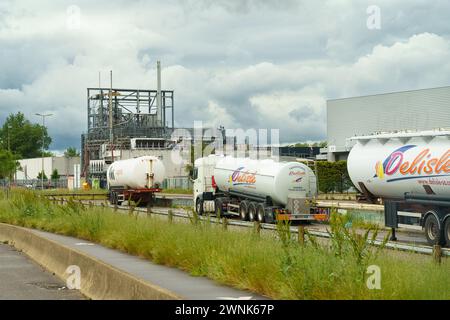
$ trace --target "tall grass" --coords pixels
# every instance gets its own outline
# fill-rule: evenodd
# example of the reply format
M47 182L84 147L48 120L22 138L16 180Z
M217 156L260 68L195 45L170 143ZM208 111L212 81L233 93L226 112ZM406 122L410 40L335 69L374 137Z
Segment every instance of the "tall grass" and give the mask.
M197 276L206 276L221 283L254 291L272 298L283 299L450 299L450 263L445 259L441 265L434 264L430 257L382 250L376 254L371 254L371 247L355 246L349 241L354 236L350 234L323 244L308 234L306 245L299 245L297 241L293 241L286 225L278 226L278 238L257 236L253 230L227 230L220 226L202 221L193 215L190 223L172 223L156 217L146 218L115 213L108 208L89 208L72 201L65 205L53 204L29 191L12 193L10 199L0 198L0 221L77 237L100 243L106 246L146 258L160 264L177 267ZM369 290L366 285L365 266L376 263L382 270L381 290ZM339 221L334 221L335 231L344 232Z

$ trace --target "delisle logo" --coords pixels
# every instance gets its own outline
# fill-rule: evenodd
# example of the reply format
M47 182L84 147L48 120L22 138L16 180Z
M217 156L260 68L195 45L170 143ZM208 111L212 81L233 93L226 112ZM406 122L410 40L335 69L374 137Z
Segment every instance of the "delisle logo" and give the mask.
M440 157L431 157L431 153L429 148L424 149L418 153L412 161L405 161L404 156L406 152L416 147L416 145L407 145L399 148L392 152L383 162L378 161L375 166L375 173L374 178L384 179L399 173L400 177L385 180L391 182L410 179L437 177L448 176L450 172L450 150L448 150Z
M304 177L306 173L304 169L300 167L291 167L290 169L289 176L293 177L295 178L294 182L299 183L301 182ZM297 171L293 170L295 169L299 169Z
M230 177L229 180L233 185L233 186L240 185L254 185L256 182L256 172L252 173L248 171L244 171L245 167L238 167L233 173Z

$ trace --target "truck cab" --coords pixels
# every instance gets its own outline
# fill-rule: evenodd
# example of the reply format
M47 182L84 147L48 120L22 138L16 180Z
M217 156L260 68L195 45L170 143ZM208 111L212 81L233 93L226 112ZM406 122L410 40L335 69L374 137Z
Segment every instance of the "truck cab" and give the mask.
M217 162L221 157L217 155L210 155L210 156L202 158L195 160L193 172L193 197L195 208L197 213L202 214L205 212L214 212L214 198L215 188L213 185L213 180L214 168Z

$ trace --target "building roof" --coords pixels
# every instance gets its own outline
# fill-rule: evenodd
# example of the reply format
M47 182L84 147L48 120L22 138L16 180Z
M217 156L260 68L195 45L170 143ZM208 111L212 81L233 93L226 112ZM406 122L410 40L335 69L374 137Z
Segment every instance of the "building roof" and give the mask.
M394 91L385 93L381 93L364 95L348 97L340 98L327 99L327 101L334 101L352 99L363 98L376 96L391 95L396 94L407 93L425 91L437 89L450 89L450 86L442 86L438 87L424 88L418 89L404 90L398 91Z

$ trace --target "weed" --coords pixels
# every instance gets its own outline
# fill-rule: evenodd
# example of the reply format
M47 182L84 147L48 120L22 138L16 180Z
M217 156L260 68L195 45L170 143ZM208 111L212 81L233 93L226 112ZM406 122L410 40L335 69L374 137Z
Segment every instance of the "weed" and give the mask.
M398 252L369 246L368 242L374 238L374 230L359 231L349 225L345 219L333 216L330 225L332 237L330 241L320 241L305 230L305 244L301 245L292 238L289 221L278 222L276 233L278 239L264 236L256 237L253 230L227 228L206 222L201 224L194 212L190 215L190 224L174 222L170 223L165 219L150 219L119 214L108 208L85 208L73 201L65 206L52 204L33 193L13 191L9 200L0 194L0 222L38 228L52 232L69 235L97 242L106 246L150 259L156 263L177 267L197 276L206 276L221 283L252 291L277 299L450 299L450 279L448 275L450 261L443 259L439 266L426 256ZM365 286L364 278L365 266L375 263L382 271L382 290L370 290Z

